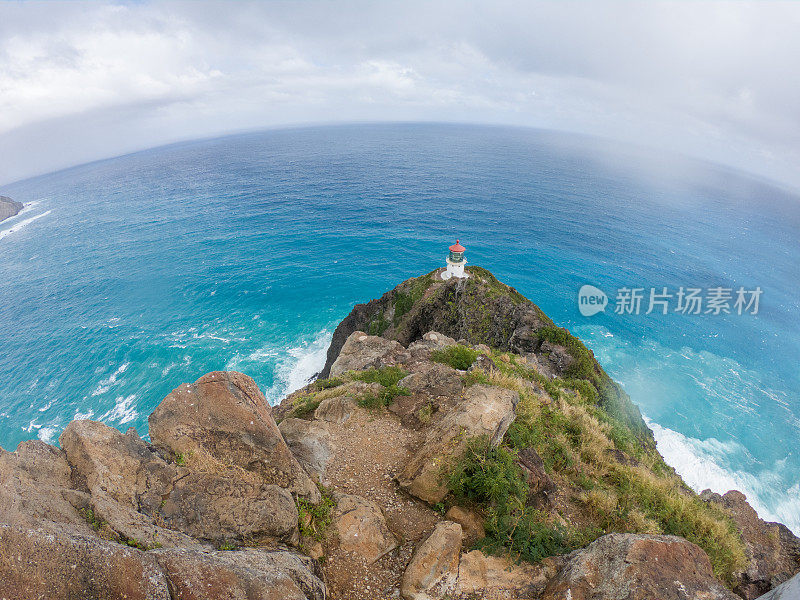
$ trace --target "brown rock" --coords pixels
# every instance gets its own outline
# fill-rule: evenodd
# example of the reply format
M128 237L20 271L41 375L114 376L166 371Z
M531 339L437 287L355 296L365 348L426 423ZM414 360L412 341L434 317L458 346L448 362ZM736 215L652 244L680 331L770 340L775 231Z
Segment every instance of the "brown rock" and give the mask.
M296 545L299 537L297 508L291 494L286 490L274 485L226 474L192 473L182 477L160 507L158 516L167 527L179 530L197 539L221 542L233 540L238 541L258 542L269 541L273 538Z
M273 419L266 401L254 381L245 375L234 372L212 372L200 378L193 384L181 385L168 395L149 417L150 436L156 446L175 455L206 454L227 465L234 465L257 474L267 482L287 489L296 495L317 503L321 497L316 486L291 453Z
M71 486L70 469L63 451L38 440L33 440L20 443L16 451L12 453L0 449L0 521L21 526L38 527L43 520L72 525L88 534L91 530L84 518L70 501L70 494L65 494Z
M336 423L340 424L345 422L351 418L356 406L351 397L347 396L337 396L332 398L328 398L322 401L315 411L314 418L330 423Z
M422 338L409 344L407 349L410 359L418 361L422 360L426 361L430 359L430 356L433 351L440 350L457 344L456 340L441 333L434 331L430 331L422 336Z
M280 423L279 429L291 451L300 464L316 481L321 482L325 475L327 465L332 455L331 437L327 424L322 420L311 421L293 418L287 418Z
M381 509L376 503L356 495L343 495L337 499L337 507L335 515L335 521L341 548L347 552L357 553L371 563L397 547L397 540L388 527Z
M800 540L787 527L779 523L767 522L759 518L755 510L747 503L745 495L735 489L721 496L706 490L703 494L703 498L718 505L730 514L740 531L744 542L748 565L745 571L737 575L737 582L734 591L747 600L753 600L790 578L800 570Z
M582 550L575 552L556 577L547 584L541 600L563 600L568 597L574 600L736 600L737 596L722 586L714 576L709 558L702 549L685 539L674 536L614 533L603 536Z
M176 467L167 463L149 448L133 430L124 435L115 429L96 421L83 420L70 422L59 439L72 469L73 485L88 493L83 509L91 509L96 522L125 539L135 540L144 545L190 545L195 542L184 535L156 525L154 519L163 501L169 494L178 475Z
M468 438L485 435L495 444L499 444L515 416L515 408L519 398L516 392L503 388L484 385L473 385L466 391L463 401L446 414L443 419L429 430L423 447L417 452L398 477L399 484L413 495L432 504L440 502L447 493L445 472L448 464L457 458L463 451Z
M459 396L463 389L463 380L456 370L449 366L438 363L425 363L422 368L402 379L398 384L408 389L411 394L422 394L433 397L442 396Z
M164 494L168 492L177 473L175 468L149 449L134 431L125 434L100 422L87 420L71 421L58 439L74 472L75 483L96 497L105 497L131 509L138 509L141 502L149 506L157 506Z
M311 559L294 552L247 549L239 551L220 551L212 552L199 550L172 549L154 551L169 579L172 592L171 600L217 600L226 599L259 600L325 600L325 587L317 567Z
M172 600L165 577L153 555L63 527L22 528L0 523L0 598L7 600L60 599L100 600L118 599L139 600Z
M393 363L395 357L405 350L397 341L391 341L381 337L368 335L361 331L355 331L347 339L342 347L337 359L333 363L330 369L330 377L336 377L348 371L354 370L358 371Z
M528 503L537 506L543 507L549 504L551 500L551 494L555 491L556 487L554 483L546 471L542 460L534 448L527 448L518 452L517 459L518 463L521 468L529 486Z
M462 530L459 524L448 521L440 521L429 537L417 547L403 575L401 583L401 595L406 600L427 600L433 597L440 597L450 594L455 590L458 574L460 552L462 541Z
M456 595L460 597L477 597L483 600L538 598L544 589L548 580L554 576L564 561L561 557L548 558L535 565L526 562L514 563L505 558L485 555L478 549L461 555Z
M458 506L452 506L444 516L448 520L457 523L462 526L463 542L465 546L470 546L479 540L485 538L485 532L483 519L479 515L472 511Z

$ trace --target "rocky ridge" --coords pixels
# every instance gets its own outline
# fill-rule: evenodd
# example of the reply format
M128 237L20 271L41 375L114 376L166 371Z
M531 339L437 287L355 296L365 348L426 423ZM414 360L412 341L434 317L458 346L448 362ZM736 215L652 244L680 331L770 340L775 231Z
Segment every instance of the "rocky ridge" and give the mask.
M15 452L0 451L0 598L340 599L521 598L562 599L752 599L771 589L780 594L800 567L800 540L782 525L761 521L739 492L694 494L661 459L638 413L578 340L556 327L534 305L481 269L470 267L472 283L436 281L435 273L405 282L378 301L356 307L337 329L323 376L270 408L253 380L241 373L215 372L173 390L149 416L150 442L93 421L74 421L61 433L59 448L36 441L22 442Z

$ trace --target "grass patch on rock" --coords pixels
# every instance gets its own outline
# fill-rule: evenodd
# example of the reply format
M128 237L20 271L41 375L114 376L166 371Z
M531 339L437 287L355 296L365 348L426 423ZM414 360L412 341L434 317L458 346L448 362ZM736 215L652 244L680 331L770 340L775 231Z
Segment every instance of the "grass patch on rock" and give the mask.
M325 535L333 520L333 513L336 503L330 492L324 486L319 485L321 496L321 502L314 504L303 498L298 498L297 502L298 514L298 522L300 533L303 536L311 538L317 541L323 541Z
M398 366L385 366L380 368L372 368L364 371L348 373L348 377L352 380L368 383L378 383L383 387L378 393L368 392L360 394L355 400L360 407L372 409L390 405L397 396L410 394L409 389L398 385L399 381L409 374Z
M448 365L455 369L465 371L474 363L480 352L459 344L457 345L447 346L446 348L435 350L431 353L431 359L432 361Z

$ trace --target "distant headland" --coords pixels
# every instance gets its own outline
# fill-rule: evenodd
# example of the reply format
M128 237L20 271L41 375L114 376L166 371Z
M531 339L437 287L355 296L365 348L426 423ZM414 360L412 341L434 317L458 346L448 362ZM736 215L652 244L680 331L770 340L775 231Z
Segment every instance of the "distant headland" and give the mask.
M16 215L23 209L23 204L15 201L8 197L4 196L0 196L0 222Z

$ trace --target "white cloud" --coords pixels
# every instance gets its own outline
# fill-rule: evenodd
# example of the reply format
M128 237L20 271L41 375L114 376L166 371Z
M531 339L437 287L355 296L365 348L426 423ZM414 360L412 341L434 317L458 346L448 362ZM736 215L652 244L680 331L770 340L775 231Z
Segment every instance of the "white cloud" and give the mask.
M443 2L159 3L130 4L76 3L0 3L0 156L0 182L72 164L181 139L291 123L361 120L455 120L559 128L633 141L747 168L800 186L795 167L800 155L800 83L793 75L800 48L800 5L788 3L543 3L511 2L475 3L464 0Z

